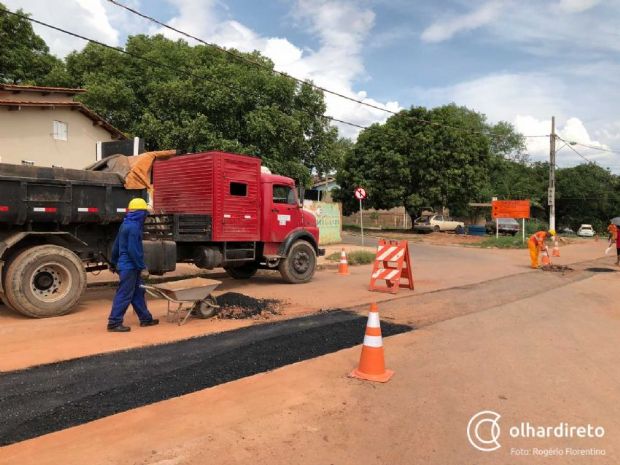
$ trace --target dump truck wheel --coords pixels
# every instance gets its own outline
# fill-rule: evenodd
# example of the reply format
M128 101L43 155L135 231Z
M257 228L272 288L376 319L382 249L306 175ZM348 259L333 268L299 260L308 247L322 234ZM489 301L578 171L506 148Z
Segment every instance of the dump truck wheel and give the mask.
M308 282L314 275L316 267L316 254L312 245L305 241L299 240L292 245L286 258L281 261L279 265L279 270L284 280L290 283L296 284Z
M235 279L248 279L252 277L256 274L258 267L257 263L251 262L253 263L249 263L236 267L224 267L224 268L228 275Z
M81 261L74 253L67 249L53 245L42 245L26 249L17 256L8 267L5 284L5 292L9 305L20 313L32 317L39 318L57 316L68 313L77 303L86 287L86 274Z

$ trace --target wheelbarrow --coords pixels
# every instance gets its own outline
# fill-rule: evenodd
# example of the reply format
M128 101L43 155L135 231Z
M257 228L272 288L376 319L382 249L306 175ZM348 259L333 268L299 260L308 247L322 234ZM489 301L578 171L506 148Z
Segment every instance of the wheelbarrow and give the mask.
M194 315L200 318L208 318L214 315L219 307L214 296L209 295L221 284L221 281L203 278L193 278L150 285L143 285L141 286L151 297L167 299L167 320L170 322L176 321L179 326L185 323L190 316Z

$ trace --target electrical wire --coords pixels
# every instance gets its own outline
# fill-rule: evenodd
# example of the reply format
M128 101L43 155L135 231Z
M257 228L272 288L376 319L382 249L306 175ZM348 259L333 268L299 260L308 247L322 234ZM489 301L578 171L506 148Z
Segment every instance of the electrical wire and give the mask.
M0 8L0 13L6 13L45 27L126 55L153 65L178 71L178 67L154 60L105 43L45 22L34 18L30 16L11 11L5 8ZM467 132L471 134L479 134L491 138L500 138L509 136L496 135L488 132L448 125L423 119L408 115L409 118L421 123L451 129ZM237 87L202 76L198 76L190 68L184 68L188 74L194 77L211 83L217 86L224 87L236 92L255 97L257 95ZM306 81L302 81L285 73L268 68L269 70L322 91L341 96L348 99L367 106L372 106L371 104L344 96ZM325 118L329 120L361 129L368 129L369 126L366 126L340 119L327 115L321 115ZM207 45L216 47L227 53L239 58L245 58L221 47L201 41ZM529 138L550 137L546 135L524 135L525 138ZM127 9L130 8L115 1L109 0L114 4ZM375 107L376 109L380 109L396 115L400 113ZM134 14L139 14L148 19L150 19L133 9ZM171 27L169 27L175 31L183 34L183 32ZM261 63L250 61L261 66L266 66Z
M608 149L601 147L594 146L577 142L571 141L570 144L573 144L581 146L587 148L604 152L612 153L616 154L620 154L620 150L612 149Z
M241 55L214 43L208 42L194 35L169 25L149 15L115 0L107 0L111 3L131 13L156 24L162 27L194 40L204 45L218 50L236 59L257 67L260 67L279 75L292 79L298 83L310 85L313 88L320 91L370 108L388 113L392 115L398 115L400 112L390 110L346 95L315 84L291 75L285 72L277 70L263 63L243 55ZM489 137L502 137L499 135L495 135L482 131L453 126L426 120L409 115L409 118L421 123L474 133L484 134ZM549 137L546 135L523 136L526 137ZM366 129L366 126L357 125L357 127Z
M130 52L119 47L116 47L65 29L58 27L19 13L13 12L9 10L0 8L0 13L5 13L27 20L31 22L71 36L100 46L129 56L133 58L141 60L152 65L170 69L176 71L180 70L177 66L169 65L165 63L155 60ZM209 82L217 86L225 87L232 91L237 92L253 97L259 96L249 92L244 89L211 79L207 77L198 75L188 68L183 68L187 73L195 78ZM340 119L327 115L321 115L326 119L366 130L366 127L361 125Z

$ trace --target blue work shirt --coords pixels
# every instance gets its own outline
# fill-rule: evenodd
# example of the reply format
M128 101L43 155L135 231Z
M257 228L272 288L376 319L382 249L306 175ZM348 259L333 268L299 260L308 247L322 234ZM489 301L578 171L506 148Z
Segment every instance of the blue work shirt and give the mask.
M111 261L118 271L139 270L147 269L144 262L144 254L142 241L143 225L148 212L144 210L136 210L127 213L120 228L113 246Z

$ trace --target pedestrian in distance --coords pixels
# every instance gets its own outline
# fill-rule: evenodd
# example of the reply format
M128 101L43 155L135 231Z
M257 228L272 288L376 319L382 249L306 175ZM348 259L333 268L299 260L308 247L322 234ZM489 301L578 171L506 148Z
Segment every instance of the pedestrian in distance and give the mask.
M119 274L119 285L113 301L111 312L109 316L107 330L111 332L129 332L131 328L123 325L124 316L131 303L140 321L140 326L151 326L159 324L159 320L153 318L147 307L145 297L145 291L141 286L149 275L144 259L142 240L144 222L148 214L148 206L143 198L134 198L129 203L126 216L120 228L113 246L110 269Z
M539 266L538 262L539 258L539 255L542 250L546 250L547 254L549 254L549 251L545 241L550 238L556 235L556 230L542 230L535 233L529 238L528 245L531 263L531 268L537 269Z

